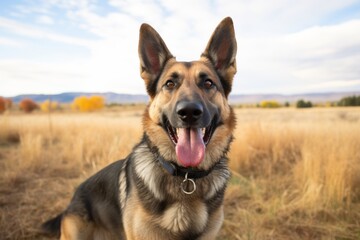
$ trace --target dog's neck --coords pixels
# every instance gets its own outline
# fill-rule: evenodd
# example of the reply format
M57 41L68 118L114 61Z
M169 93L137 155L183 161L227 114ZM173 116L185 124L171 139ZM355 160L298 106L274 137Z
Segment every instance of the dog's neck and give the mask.
M187 176L187 178L196 179L202 178L205 177L213 170L214 166L207 170L202 170L191 168L187 168L179 166L176 164L165 160L160 156L157 157L157 158L159 162L160 162L162 166L170 175L175 176L179 176L183 177Z

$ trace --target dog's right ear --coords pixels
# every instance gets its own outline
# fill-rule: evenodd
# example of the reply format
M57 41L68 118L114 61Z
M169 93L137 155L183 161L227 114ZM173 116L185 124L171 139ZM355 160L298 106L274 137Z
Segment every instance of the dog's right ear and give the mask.
M162 38L160 36L150 25L146 24L142 24L140 29L139 44L138 50L140 61L140 70L141 76L145 82L148 94L153 98L156 93L156 87L157 81L166 63L169 59L173 57Z

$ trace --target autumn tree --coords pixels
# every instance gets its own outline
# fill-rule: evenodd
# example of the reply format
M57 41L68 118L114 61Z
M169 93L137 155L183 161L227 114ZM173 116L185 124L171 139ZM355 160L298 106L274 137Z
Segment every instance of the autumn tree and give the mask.
M263 108L278 108L282 106L276 101L274 100L264 100L266 101L262 101L260 104L260 107Z
M8 98L0 97L0 114L11 108L12 104L12 100Z
M32 99L26 98L22 100L21 100L19 104L20 109L27 113L31 113L33 111L37 108L38 108L38 106Z
M104 98L102 96L98 96L94 95L96 96L85 97L87 96L82 96L75 98L72 104L72 109L74 110L78 110L84 112L99 110L103 108L105 104Z
M0 98L0 113L3 113L6 109L6 105L5 98L1 97Z
M58 102L54 101L47 100L45 101L44 102L40 104L40 109L45 112L48 112L58 109L59 105Z
M5 107L7 110L11 109L13 103L12 99L9 98L5 98Z
M104 107L105 103L104 98L101 96L91 96L89 99L90 105L92 106L93 110L103 109L102 108Z

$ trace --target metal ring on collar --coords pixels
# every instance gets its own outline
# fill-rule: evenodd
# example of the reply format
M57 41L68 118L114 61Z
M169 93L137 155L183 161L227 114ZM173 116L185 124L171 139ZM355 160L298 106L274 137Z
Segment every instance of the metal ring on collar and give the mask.
M195 192L196 190L196 185L193 179L191 179L187 177L188 173L186 173L185 178L181 184L180 186L183 193L190 195L191 194ZM186 191L184 188L184 183L188 182L188 181L192 183L193 187L194 188L190 191Z

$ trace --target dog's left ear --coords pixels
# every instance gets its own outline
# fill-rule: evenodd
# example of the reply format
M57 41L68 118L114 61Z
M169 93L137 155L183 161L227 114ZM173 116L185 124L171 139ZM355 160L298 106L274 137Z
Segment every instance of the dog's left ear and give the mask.
M224 90L226 97L230 93L234 76L236 72L236 59L237 45L235 37L235 33L232 19L229 16L221 21L215 30L209 41L207 46L202 56L210 60L220 77Z
M166 63L169 59L173 57L162 38L160 36L150 25L146 24L142 24L140 29L139 44L138 50L140 61L140 70L141 76L145 82L148 94L152 97L154 97L156 93L156 81L159 77Z

